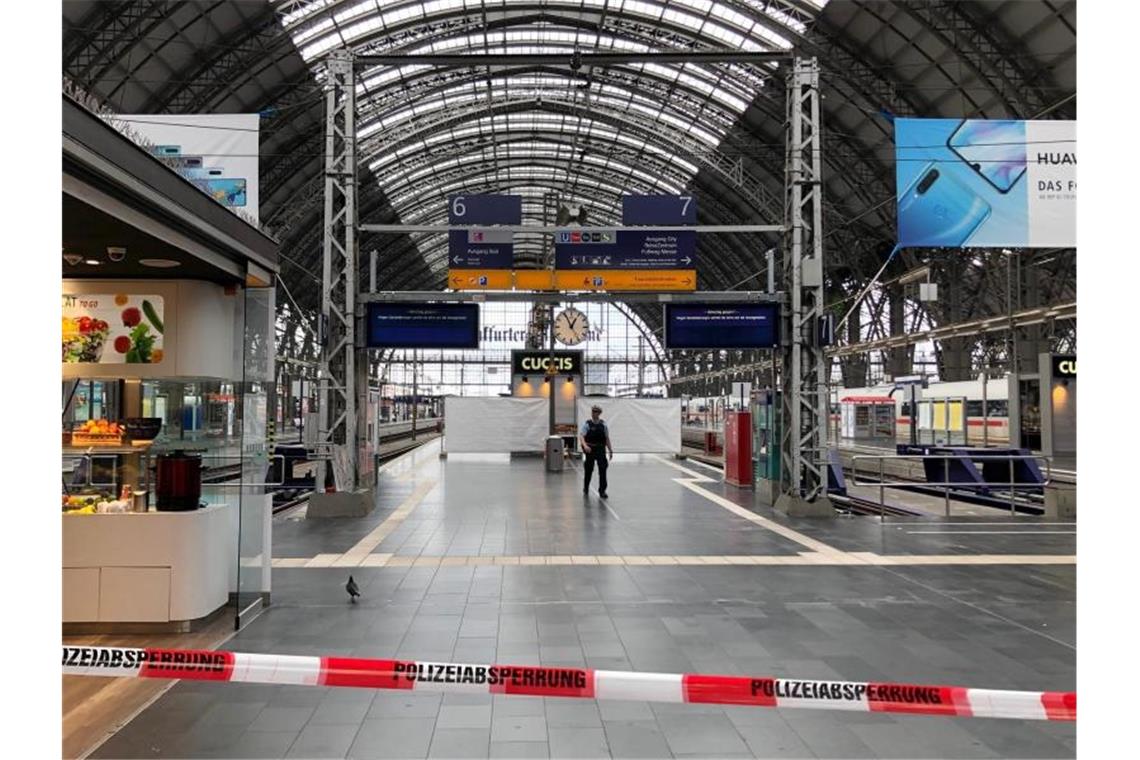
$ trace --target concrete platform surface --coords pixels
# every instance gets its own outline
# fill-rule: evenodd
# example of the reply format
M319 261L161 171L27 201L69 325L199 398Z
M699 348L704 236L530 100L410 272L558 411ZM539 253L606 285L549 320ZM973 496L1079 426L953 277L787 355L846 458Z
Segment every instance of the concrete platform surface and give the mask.
M562 665L638 671L721 673L944 684L997 689L1062 690L1075 688L1075 524L1031 518L968 520L918 519L880 524L877 519L793 520L752 504L750 493L726 486L711 466L651 456L617 456L610 469L610 499L582 495L580 462L548 475L541 461L455 455L440 461L437 441L383 468L374 512L366 517L336 520L280 519L274 525L273 606L224 645L234 651L403 658L449 662ZM185 682L176 685L93 753L93 758L284 757L1073 757L1076 749L1073 724L716 706ZM360 602L350 606L342 587L352 572L363 592Z

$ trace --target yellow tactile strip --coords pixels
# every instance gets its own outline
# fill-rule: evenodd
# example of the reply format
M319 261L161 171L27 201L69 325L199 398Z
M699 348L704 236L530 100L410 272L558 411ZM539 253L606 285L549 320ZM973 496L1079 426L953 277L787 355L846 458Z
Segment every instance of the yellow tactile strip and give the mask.
M700 555L681 556L575 555L397 556L386 554L368 555L352 566L375 567L528 566L682 566L781 565L817 566L832 565L889 565L894 566L917 565L1055 565L1076 564L1076 557L1072 555L879 555L868 552L804 552L797 555L726 555L722 556ZM285 568L326 568L348 566L338 560L345 555L322 554L310 559L275 558L272 567Z

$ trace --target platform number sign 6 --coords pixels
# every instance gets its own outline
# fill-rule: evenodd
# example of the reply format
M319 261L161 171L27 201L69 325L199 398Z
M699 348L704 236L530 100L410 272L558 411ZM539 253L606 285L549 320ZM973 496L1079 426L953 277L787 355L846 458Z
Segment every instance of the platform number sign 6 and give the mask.
M455 217L463 217L466 213L466 207L464 203L464 196L457 196L452 199L452 215Z

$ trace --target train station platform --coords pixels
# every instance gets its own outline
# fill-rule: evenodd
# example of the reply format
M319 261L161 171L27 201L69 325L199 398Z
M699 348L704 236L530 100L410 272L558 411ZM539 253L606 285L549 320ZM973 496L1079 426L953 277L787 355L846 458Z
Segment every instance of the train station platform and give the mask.
M411 659L434 662L535 664L673 673L741 674L1027 690L1075 690L1075 525L1028 517L946 521L932 518L883 523L871 518L796 521L752 504L751 494L724 484L717 469L701 463L647 455L617 455L610 467L609 499L582 493L579 461L562 473L546 473L542 459L440 454L435 440L381 468L376 511L363 518L308 519L301 509L274 520L272 605L220 648L241 652ZM1075 723L641 702L177 681L92 753L95 758L188 757L1074 757ZM343 587L352 573L363 595L351 605Z

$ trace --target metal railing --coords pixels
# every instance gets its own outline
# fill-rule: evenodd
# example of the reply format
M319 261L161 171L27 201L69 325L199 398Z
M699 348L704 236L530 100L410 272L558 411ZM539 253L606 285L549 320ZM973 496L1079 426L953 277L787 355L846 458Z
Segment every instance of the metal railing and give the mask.
M945 517L950 517L951 490L980 490L1009 486L1010 516L1016 516L1016 493L1019 488L1023 490L1041 489L1051 483L1051 457L1039 455L973 455L969 456L949 454L917 454L895 455L856 455L852 457L852 486L877 486L879 494L878 504L880 520L885 520L885 505L884 492L886 488L913 489L927 486L938 487L943 489ZM998 461L1008 461L1009 477L1008 483L981 483L953 482L949 480L950 461L967 459L973 462ZM922 460L939 459L943 461L944 481L885 481L885 460ZM1017 482L1015 474L1015 462L1031 459L1044 463L1045 477L1041 483ZM858 460L878 460L878 480L860 482Z

